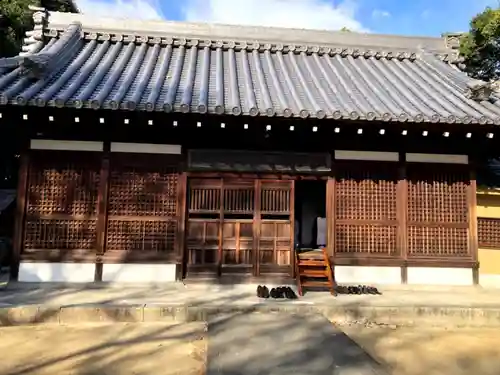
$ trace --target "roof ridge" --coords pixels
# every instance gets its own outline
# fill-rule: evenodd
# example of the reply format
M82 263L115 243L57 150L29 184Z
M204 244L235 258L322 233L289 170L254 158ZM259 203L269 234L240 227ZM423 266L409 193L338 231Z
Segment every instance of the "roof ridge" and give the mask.
M48 21L48 12L43 8L30 5L29 10L33 12L32 16L34 23L33 29L27 30L23 39L21 47L21 50L17 56L0 59L0 74L2 74L9 70L14 66L18 66L18 56L28 56L41 51L45 44L45 39L44 35Z
M34 22L34 26L32 30L26 31L25 35L19 56L25 56L39 52L43 48L45 40L44 33L48 24L49 12L45 8L29 5L29 10L33 12L32 17Z
M83 14L77 14L58 12L49 12L48 29L64 30L71 22L77 21L81 22L85 32L133 35L144 37L178 37L198 39L202 40L208 38L232 42L243 41L251 44L255 42L288 45L307 45L321 47L325 46L369 50L374 50L378 52L415 52L420 48L425 48L437 54L459 56L453 44L447 43L447 37L426 37L389 35L335 31L236 25L232 25L169 21L121 19L108 17L96 17Z
M45 51L42 49L38 51L33 50L29 53L25 53L14 57L0 58L0 69L14 69L19 67L19 75L26 74L33 78L44 78L59 64L64 64L67 59L72 57L77 41L81 39L83 35L80 23L74 22L66 28L66 29L58 39L53 39L52 43L46 45Z

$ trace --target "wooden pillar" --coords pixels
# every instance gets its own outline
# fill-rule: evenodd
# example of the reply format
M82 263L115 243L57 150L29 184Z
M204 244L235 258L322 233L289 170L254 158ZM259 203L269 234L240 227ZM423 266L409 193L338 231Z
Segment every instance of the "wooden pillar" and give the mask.
M178 218L177 225L176 242L177 250L176 248L177 258L177 277L179 281L184 277L185 273L184 265L187 263L187 258L185 246L186 230L186 221L187 199L187 176L186 172L181 172L179 176L177 188L177 214Z
M469 222L469 249L473 262L473 284L478 286L479 282L478 242L477 225L477 187L475 166L473 162L470 165L470 182L468 190L468 202L469 210L468 208L469 216L468 218Z
M107 151L102 155L100 173L100 183L98 193L97 208L98 206L96 232L97 241L96 248L96 264L94 280L99 282L102 281L103 265L103 258L106 248L108 212L109 179L110 175L110 159L109 150L105 150Z
M397 231L397 245L399 249L399 253L402 260L401 269L401 282L406 285L407 281L408 256L407 245L407 209L408 205L407 203L408 185L405 153L400 153L399 158L397 191L396 195L397 215L398 226Z
M295 265L296 261L295 250L295 180L291 180L290 185L290 216L289 214L290 222L290 238L291 248L290 254L291 260L290 258L291 274L292 278L296 278L295 271Z
M253 262L254 276L260 276L260 256L259 252L261 221L261 181L257 178L254 182L254 205L253 228Z
M223 255L223 237L224 215L224 190L225 186L223 178L220 182L221 183L220 196L219 218L218 239L218 254L217 273L220 277L222 273Z
M17 192L15 223L13 242L13 252L10 267L10 276L12 280L18 280L19 267L21 259L21 254L23 249L24 227L26 215L27 197L29 178L29 174L30 156L28 150L24 149L21 154L18 179Z
M327 252L330 258L334 258L335 252L335 203L335 177L329 177L327 181L326 192L326 210L327 232Z

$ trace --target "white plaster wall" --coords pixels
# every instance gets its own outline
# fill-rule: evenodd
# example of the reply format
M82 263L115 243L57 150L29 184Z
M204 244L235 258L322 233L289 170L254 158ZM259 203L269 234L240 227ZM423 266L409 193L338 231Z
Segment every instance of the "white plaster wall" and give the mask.
M406 161L409 162L432 163L460 164L468 164L468 155L440 154L430 154L410 153L406 153Z
M150 144L128 143L112 142L110 146L110 151L120 153L134 153L157 154L171 154L180 155L182 151L181 145L159 144Z
M378 284L401 284L401 271L400 267L382 267L360 266L334 266L334 273L336 282L340 284L361 284L365 283Z
M105 282L128 283L153 283L172 282L176 281L176 274L177 264L104 264L103 267L102 281Z
M30 148L38 150L47 150L70 151L80 151L99 152L103 151L103 142L81 141L55 140L37 139L32 139L30 142Z
M480 274L479 277L479 285L486 288L500 288L500 275L496 274Z
M466 286L473 285L473 270L470 268L452 268L430 267L408 267L407 274L407 278L408 284L433 285Z
M341 150L335 150L334 155L336 160L350 160L373 161L392 161L397 162L399 159L399 154L396 152L389 152L367 151L363 151Z
M54 282L81 283L94 282L95 272L95 263L33 263L21 262L19 269L18 282Z

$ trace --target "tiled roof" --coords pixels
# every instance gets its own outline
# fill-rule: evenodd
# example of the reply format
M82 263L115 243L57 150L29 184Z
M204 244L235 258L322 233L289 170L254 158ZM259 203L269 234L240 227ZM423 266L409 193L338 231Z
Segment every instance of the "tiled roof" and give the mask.
M31 35L23 56L0 60L0 104L8 104L84 108L93 108L238 115L394 121L500 124L500 95L492 91L490 85L467 77L456 65L459 61L456 51L446 44L447 38L412 38L332 32L214 25L108 20L93 20L82 15L50 13L48 20L36 13L42 19L44 39L41 34Z

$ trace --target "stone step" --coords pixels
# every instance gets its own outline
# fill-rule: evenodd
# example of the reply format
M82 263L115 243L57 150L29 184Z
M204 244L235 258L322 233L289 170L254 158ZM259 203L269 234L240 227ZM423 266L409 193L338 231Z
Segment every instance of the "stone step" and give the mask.
M374 324L401 325L414 325L423 324L431 326L477 326L500 327L500 306L478 307L397 306L364 306L359 304L343 305L323 305L303 304L296 302L270 300L261 303L253 304L194 305L178 304L87 304L58 306L44 305L30 305L18 306L0 305L0 326L5 326L29 324L62 324L112 322L166 322L205 321L211 317L231 313L270 313L275 312L300 314L319 313L331 321L341 324L355 323L360 322Z

